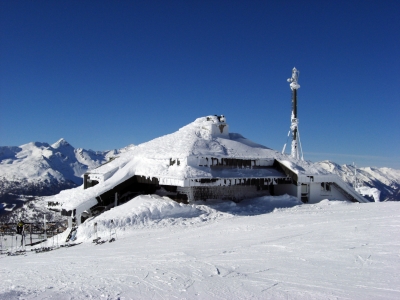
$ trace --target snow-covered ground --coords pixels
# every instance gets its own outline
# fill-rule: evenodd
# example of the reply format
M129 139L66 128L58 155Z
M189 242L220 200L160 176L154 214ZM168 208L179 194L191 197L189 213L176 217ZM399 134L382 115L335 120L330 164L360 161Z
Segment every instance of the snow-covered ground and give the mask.
M0 299L241 299L400 299L400 207L398 202L370 203L364 204L325 200L315 205L298 205L297 200L288 196L262 198L243 201L239 205L228 201L184 205L156 196L140 196L83 224L78 229L76 242L84 242L74 247L60 249L45 253L28 252L25 256L0 256ZM99 237L109 240L110 236L118 238L115 242L96 245L91 242L96 235L93 228L96 222Z

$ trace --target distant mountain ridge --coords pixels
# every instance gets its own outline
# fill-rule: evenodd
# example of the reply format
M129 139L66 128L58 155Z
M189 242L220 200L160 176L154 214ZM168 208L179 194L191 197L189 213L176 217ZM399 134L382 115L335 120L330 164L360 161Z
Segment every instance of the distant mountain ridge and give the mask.
M131 146L119 150L101 151L86 150L82 148L75 148L64 139L60 139L55 143L51 145L47 143L33 142L19 146L20 147L13 146L9 147L5 146L0 147L0 200L12 200L22 195L45 196L55 194L65 189L75 187L81 185L83 181L81 176L87 171L97 167L107 161L112 157L124 151Z

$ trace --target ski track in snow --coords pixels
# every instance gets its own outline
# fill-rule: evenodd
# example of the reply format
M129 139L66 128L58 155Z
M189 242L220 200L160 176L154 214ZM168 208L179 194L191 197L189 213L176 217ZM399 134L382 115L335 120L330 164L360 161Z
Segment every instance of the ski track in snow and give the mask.
M227 202L205 203L201 205L182 205L157 196L142 196L135 202L112 209L98 218L99 236L108 239L111 231L115 230L117 238L116 242L99 245L92 244L93 234L89 229L96 219L83 224L78 230L78 241L84 241L80 245L37 254L29 252L24 256L0 256L0 299L199 299L400 299L400 239L399 234L400 222L399 203L392 202L360 204L325 200L318 204L310 205L296 205L290 197L281 198L281 205L271 197L251 200L243 204L235 204ZM135 216L140 222L123 223L124 218ZM112 228L106 218L116 220L116 228ZM101 219L105 227L100 227Z

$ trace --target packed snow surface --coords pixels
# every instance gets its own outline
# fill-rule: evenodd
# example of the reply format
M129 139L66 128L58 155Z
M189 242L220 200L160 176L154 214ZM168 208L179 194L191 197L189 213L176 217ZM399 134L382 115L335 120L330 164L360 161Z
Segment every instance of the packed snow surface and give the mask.
M168 199L152 195L138 197L95 218L87 221L79 227L76 242L84 242L74 247L60 249L38 254L28 251L25 256L0 256L0 299L207 299L400 299L400 234L400 207L398 202L370 203L364 204L325 200L315 205L300 205L297 199L287 196L250 199L237 204L227 201L206 202L198 205L179 204ZM93 223L97 223L97 235L107 241L112 237L117 238L115 242L96 245L90 241L96 236Z

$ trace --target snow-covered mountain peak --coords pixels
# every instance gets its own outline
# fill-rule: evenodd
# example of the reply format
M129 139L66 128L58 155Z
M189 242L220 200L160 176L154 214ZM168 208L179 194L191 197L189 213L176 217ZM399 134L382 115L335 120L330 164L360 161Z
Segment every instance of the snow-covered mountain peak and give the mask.
M55 143L51 145L53 147L51 148L57 149L61 147L69 147L74 148L63 138L60 139Z
M341 166L334 162L328 161L330 160L327 160L319 162L319 165L329 172L336 173L335 171L343 169L341 167Z
M37 142L31 142L17 147L11 146L6 146L0 147L0 199L6 199L16 197L11 195L49 195L54 194L64 189L79 186L82 182L82 175L89 170L95 168L109 160L109 157L118 155L121 151L120 150L104 151L97 151L87 150L80 148L76 149L62 138L55 143L51 145L47 143Z

